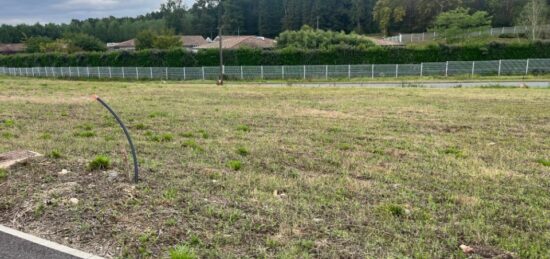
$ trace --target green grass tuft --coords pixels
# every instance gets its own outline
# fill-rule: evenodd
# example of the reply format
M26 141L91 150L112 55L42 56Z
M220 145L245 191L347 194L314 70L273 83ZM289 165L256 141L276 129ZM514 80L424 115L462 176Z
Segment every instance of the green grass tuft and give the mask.
M245 148L247 147L240 146L242 147L238 147L237 150L237 154L242 155L240 156L245 156L249 155L249 151Z
M61 153L57 150L52 150L48 155L48 157L56 159L58 159L62 157Z
M540 159L536 161L538 162L538 163L546 167L550 167L550 160L542 159Z
M7 179L7 170L6 170L2 168L0 168L0 181L5 179L6 177Z
M251 130L249 126L245 125L240 125L235 128L239 131L246 132L250 132Z
M170 258L173 259L194 259L198 258L193 249L189 247L186 245L180 245L170 250Z
M100 155L100 156L95 157L89 164L88 166L89 170L93 171L98 170L105 170L109 168L110 168L111 164L110 158L104 155Z
M233 170L235 171L239 171L240 170L242 166L242 162L237 160L232 160L228 162L228 167Z

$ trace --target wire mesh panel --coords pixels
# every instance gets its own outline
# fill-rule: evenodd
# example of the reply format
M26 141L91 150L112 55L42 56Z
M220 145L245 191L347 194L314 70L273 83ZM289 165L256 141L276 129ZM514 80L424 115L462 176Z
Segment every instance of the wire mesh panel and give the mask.
M501 75L524 75L526 72L527 64L527 60L502 60L501 63Z
M285 79L303 79L305 78L304 71L305 66L284 66L284 71Z
M218 67L204 67L204 79L207 80L215 80L219 79L220 72L220 68Z
M424 76L445 76L447 72L447 68L446 63L435 62L432 62L428 63L423 63L423 66L422 71Z
M202 67L188 67L190 68L186 68L186 79L189 80L202 80L204 75L203 73L204 71Z
M541 74L550 72L550 60L548 59L532 59L530 60L529 61L529 66L525 69L529 72L527 73L536 74Z
M328 70L327 71L327 66L321 65L309 65L304 67L306 72L305 74L307 79L316 79L327 78Z
M257 79L261 79L262 77L262 68L257 66L244 66L243 69L243 79L248 80Z
M226 66L224 70L224 75L226 79L233 80L240 80L244 79L244 68L239 66Z
M414 64L400 64L398 67L398 75L399 77L406 76L420 76L422 65Z
M473 62L469 61L451 61L453 62L448 62L447 75L451 76L452 75L471 75L472 73Z
M499 61L476 61L474 72L474 74L479 75L498 75L499 69Z
M348 77L349 73L348 72L349 66L347 65L332 65L334 66L329 66L329 77L332 78L341 78Z
M282 66L264 66L264 78L273 80L274 79L283 79L283 70Z
M398 72L398 66L396 65L389 64L386 64L382 65L375 65L374 70L374 76L377 77L396 77Z
M353 78L362 77L372 77L372 65L351 65L348 67L349 71L349 77L355 77Z

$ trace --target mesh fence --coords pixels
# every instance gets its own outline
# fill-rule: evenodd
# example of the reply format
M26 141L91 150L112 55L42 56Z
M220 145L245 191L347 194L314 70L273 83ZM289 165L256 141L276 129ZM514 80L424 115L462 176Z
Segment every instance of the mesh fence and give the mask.
M550 59L531 59L527 60L463 61L457 61L411 64L373 64L351 65L316 65L294 66L223 66L224 77L229 80L323 80L349 78L364 78L434 76L456 76L461 75L480 76L544 74L550 72ZM116 79L137 80L217 80L220 73L220 67L32 67L22 68L0 67L0 75L35 77L78 78Z
M464 34L464 37L473 36L498 36L506 34L518 34L530 32L529 31L531 27L525 26L516 26L514 27L509 27L491 28L486 30L469 32ZM428 41L440 38L436 32L427 32L423 33L401 34L395 36L383 38L386 40L401 43L410 43ZM550 25L544 25L539 29L545 31L550 30Z

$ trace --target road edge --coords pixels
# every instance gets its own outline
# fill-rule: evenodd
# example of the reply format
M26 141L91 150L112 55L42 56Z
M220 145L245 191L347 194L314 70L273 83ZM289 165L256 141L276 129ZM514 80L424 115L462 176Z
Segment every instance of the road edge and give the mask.
M47 240L25 233L19 231L5 226L0 224L0 232L19 238L38 245L66 254L79 258L88 259L103 259L105 258L94 255L75 249Z

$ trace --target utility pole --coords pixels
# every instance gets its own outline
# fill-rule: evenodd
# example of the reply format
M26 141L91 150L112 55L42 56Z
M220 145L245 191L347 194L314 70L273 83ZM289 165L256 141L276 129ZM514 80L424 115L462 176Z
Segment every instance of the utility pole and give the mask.
M224 73L223 52L223 21L222 0L220 0L218 6L219 10L219 29L218 33L219 39L219 62L220 60L219 75L218 84L219 86L223 86L224 82Z
M320 20L320 16L317 16L316 27L316 28L318 31L320 26L319 25Z

